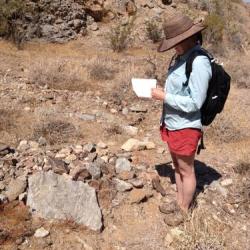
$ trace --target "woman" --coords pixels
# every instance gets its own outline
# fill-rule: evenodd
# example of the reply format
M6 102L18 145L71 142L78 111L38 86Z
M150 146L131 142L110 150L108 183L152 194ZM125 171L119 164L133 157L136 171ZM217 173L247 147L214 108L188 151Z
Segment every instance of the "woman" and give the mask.
M186 16L178 15L173 18L164 25L165 38L162 42L158 50L160 52L167 51L174 47L176 54L176 58L174 64L169 69L165 87L164 89L158 88L152 89L152 98L163 101L163 112L161 122L161 134L163 141L167 142L175 170L175 177L177 188L177 204L183 213L187 213L193 198L196 188L196 179L194 169L194 160L197 147L202 131L201 117L200 110L205 100L209 82L212 75L210 63L209 59L205 56L197 56L194 60L192 66L192 71L188 83L186 78L185 69L186 62L190 54L196 50L201 49L202 37L200 32L206 28L200 23L194 24L191 19ZM163 212L168 213L177 209L173 204L164 204L159 208Z

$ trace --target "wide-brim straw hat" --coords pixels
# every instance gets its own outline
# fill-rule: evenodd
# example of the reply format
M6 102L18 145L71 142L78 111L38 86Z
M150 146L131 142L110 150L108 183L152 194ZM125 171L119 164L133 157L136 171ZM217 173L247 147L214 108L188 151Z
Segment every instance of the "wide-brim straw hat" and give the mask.
M165 35L165 37L162 41L158 49L158 52L163 52L168 50L172 48L184 40L205 29L206 27L202 22L194 23L190 18L186 16L181 14L177 14L177 15L173 17L169 20L165 20L164 25L163 23L163 28Z

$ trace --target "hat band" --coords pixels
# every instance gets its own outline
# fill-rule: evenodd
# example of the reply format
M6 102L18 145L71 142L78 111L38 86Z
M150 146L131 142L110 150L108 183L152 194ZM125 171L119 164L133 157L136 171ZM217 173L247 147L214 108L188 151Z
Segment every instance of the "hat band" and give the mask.
M182 25L177 28L176 29L176 25L174 30L173 28L175 27L165 27L164 31L166 39L170 39L175 37L187 31L192 27L193 27L194 24L192 23L187 23Z

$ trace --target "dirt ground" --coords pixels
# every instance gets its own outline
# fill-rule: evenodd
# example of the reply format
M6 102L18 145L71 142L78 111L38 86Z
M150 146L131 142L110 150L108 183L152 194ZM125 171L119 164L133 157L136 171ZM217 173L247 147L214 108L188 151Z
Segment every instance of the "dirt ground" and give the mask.
M23 140L37 140L42 134L50 143L51 148L60 148L66 145L104 141L113 152L119 152L122 144L131 137L121 131L121 125L133 125L138 127L139 131L135 138L147 138L157 144L154 150L133 152L133 165L147 164L149 170L146 179L150 187L150 176L156 174L160 175L161 182L168 194L165 198L151 188L152 197L139 204L129 204L128 199L129 193L119 194L104 210L104 230L100 232L93 232L79 226L70 221L62 222L54 222L32 217L24 203L16 201L0 208L0 239L7 238L0 243L0 249L6 250L21 249L54 249L119 250L168 249L249 249L249 207L249 202L234 207L235 213L226 213L221 207L230 204L229 199L210 191L200 192L198 196L198 206L185 224L179 227L182 233L174 237L174 241L169 247L168 236L172 229L164 223L164 216L157 207L165 200L170 201L174 199L175 192L169 176L165 174L166 164L171 160L167 150L159 155L156 150L166 147L160 139L158 128L161 111L161 103L137 98L131 89L130 82L131 77L147 77L156 75L162 85L171 53L157 54L155 45L151 44L138 48L129 49L119 54L98 46L94 48L91 40L81 39L63 45L30 43L26 45L23 50L17 50L12 44L0 40L0 93L1 97L0 112L0 142L15 147ZM199 185L204 188L203 170L209 169L218 176L206 184L210 185L213 180L233 179L233 185L229 187L230 197L249 195L249 164L250 142L249 126L250 122L249 101L249 88L239 88L234 81L225 109L211 127L205 129L205 142L206 148L197 158L197 171ZM142 114L135 113L123 114L122 109L137 105L148 110ZM40 239L33 237L34 230L42 226L51 233L48 237ZM98 122L86 121L79 118L81 114L98 115ZM242 65L250 65L249 51L241 56ZM243 162L248 164L247 172L242 173L238 170ZM225 67L230 71L230 59L223 58ZM51 124L65 124L51 132ZM44 80L43 75L50 76Z

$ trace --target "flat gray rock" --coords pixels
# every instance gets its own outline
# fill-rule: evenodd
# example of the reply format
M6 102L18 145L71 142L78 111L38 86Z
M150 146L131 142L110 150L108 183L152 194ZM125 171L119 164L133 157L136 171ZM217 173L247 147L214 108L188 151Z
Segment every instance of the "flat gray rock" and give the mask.
M116 173L120 173L125 171L129 171L131 170L131 166L130 161L123 157L120 157L122 158L118 158L116 161L116 163L115 167Z
M50 172L38 172L30 177L28 180L29 187L27 200L27 204L34 213L41 217L48 219L65 219L72 218L75 222L86 226L93 230L100 230L102 227L102 214L97 202L95 189L84 183L79 181L73 181L49 171Z

